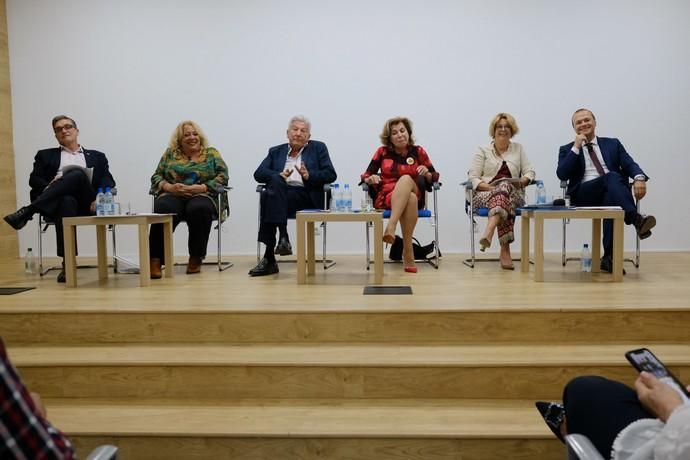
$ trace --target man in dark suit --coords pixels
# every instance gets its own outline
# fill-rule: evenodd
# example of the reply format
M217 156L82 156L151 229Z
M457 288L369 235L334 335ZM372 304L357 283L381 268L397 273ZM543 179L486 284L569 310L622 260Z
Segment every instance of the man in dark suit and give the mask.
M288 143L270 148L267 156L254 173L255 181L266 184L266 188L261 195L261 213L258 240L266 245L265 253L259 264L249 271L249 276L264 276L279 272L274 253L281 255L293 254L287 231L287 218L298 210L309 209L324 209L324 201L323 185L335 181L337 176L331 161L327 147L323 142L310 140L310 121L302 116L295 116L290 120L287 131ZM279 241L274 250L276 243L276 228L279 232Z
M76 122L71 118L64 115L58 115L52 119L52 125L59 147L41 150L36 154L32 171L29 178L31 203L4 217L5 221L17 230L21 229L37 212L54 220L57 240L57 255L64 258L64 247L62 218L74 216L95 214L95 194L98 188L115 187L115 182L109 170L108 162L104 153L83 148L77 141L79 132ZM64 265L63 260L63 269L58 276L57 282L65 282ZM84 169L91 169L92 177L90 181Z
M649 178L627 152L619 139L599 137L595 136L596 120L594 115L589 109L581 108L574 113L571 121L576 134L574 142L560 147L557 175L560 179L568 181L567 193L570 197L572 203L577 206L620 206L625 212L625 224L634 225L641 240L651 236L651 230L657 222L653 215L645 216L638 213L633 195L638 201L646 195L646 183ZM612 272L613 225L611 219L606 219L604 223L603 239L604 253L600 263L602 271ZM632 194L628 180L633 178Z

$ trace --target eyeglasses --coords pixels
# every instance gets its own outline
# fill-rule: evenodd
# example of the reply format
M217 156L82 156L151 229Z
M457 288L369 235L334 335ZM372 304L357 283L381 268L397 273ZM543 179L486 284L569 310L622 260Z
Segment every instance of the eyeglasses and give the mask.
M54 132L57 133L58 133L64 130L67 131L69 131L76 127L72 124L64 124L66 125L58 126L54 127Z
M511 130L511 126L509 125L496 125L496 127L494 127L498 130L499 129L506 129Z

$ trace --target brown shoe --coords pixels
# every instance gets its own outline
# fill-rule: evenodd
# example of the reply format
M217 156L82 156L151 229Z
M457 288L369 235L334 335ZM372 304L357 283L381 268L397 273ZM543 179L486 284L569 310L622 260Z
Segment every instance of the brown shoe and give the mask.
M150 278L153 279L160 279L162 276L161 259L159 258L151 258L150 261Z
M202 259L199 257L194 256L190 256L189 259L186 271L187 274L193 274L200 273L201 269Z

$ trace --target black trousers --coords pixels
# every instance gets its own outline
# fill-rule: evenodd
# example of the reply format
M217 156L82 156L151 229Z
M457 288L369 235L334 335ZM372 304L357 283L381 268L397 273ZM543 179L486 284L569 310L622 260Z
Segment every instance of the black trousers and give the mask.
M604 458L610 458L613 443L619 432L631 423L639 419L655 417L644 409L639 401L635 390L621 383L597 376L581 376L572 380L566 385L563 395L563 402L565 409L567 429L568 433L579 433L587 436Z
M610 172L600 177L580 184L571 194L571 199L574 205L581 206L620 206L625 212L625 223L629 224L633 223L637 211L627 178L616 172ZM612 256L613 240L613 221L605 218L603 226L603 236L604 256Z
M294 186L290 186L282 179L266 184L266 188L261 194L260 200L261 208L260 224L258 235L258 241L265 244L267 247L272 248L276 245L276 230L279 225L287 225L288 216L294 216L296 211L307 209L316 208L317 204L313 202L308 191L305 187Z
M214 203L208 195L198 195L191 198L186 198L168 194L156 198L154 204L154 213L173 213L173 230L184 220L187 224L189 232L188 239L188 247L189 255L202 258L206 257L207 246L212 223L217 214ZM164 245L163 224L153 224L149 233L150 258L160 258L164 263Z
M62 178L52 183L32 202L31 206L41 214L51 219L55 223L57 253L58 257L64 257L64 234L62 222L62 218L91 214L90 206L95 197L95 193L84 171L74 169L64 174Z

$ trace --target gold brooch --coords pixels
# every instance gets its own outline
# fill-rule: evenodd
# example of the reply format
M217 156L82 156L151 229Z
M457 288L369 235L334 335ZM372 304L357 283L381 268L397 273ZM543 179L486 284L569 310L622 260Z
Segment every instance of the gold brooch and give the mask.
M411 157L407 157L406 161L408 165L412 165L414 163L414 159Z

